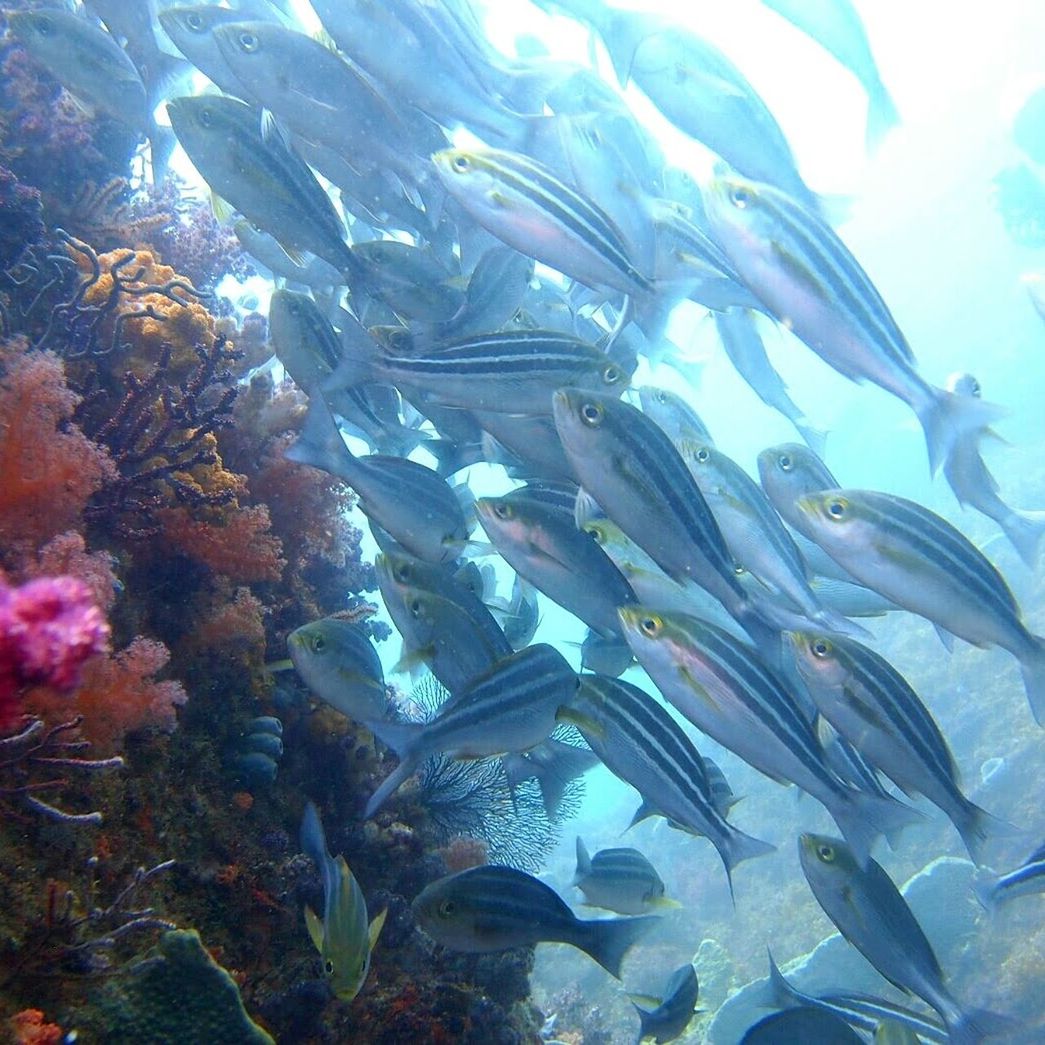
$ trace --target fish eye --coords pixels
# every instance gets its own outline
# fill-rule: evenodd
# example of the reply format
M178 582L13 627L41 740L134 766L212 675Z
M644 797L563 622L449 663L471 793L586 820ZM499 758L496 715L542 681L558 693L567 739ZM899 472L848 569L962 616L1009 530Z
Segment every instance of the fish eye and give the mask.
M452 916L455 910L455 904L453 900L448 899L441 902L438 908L438 913L440 917L446 918Z
M185 23L188 28L195 32L200 32L204 30L204 18L197 12L190 12L185 17Z
M700 463L707 463L710 458L709 450L705 447L700 447L695 454L696 460Z
M610 364L605 367L603 371L603 379L606 384L612 385L618 382L622 376L620 369L615 364Z
M393 572L394 579L401 583L405 583L409 581L411 576L411 571L408 564L403 563L396 567Z
M829 844L823 843L817 847L816 852L819 859L823 862L829 864L834 862L835 858L835 848Z
M778 459L778 465L783 472L791 472L794 467L794 462L790 455L786 454L781 454Z
M657 617L653 616L649 616L642 619L639 623L639 627L642 632L650 638L654 638L660 633L662 626L662 621Z
M738 562L734 562L733 566L734 574L738 576L742 576L746 574L746 569L743 565Z
M239 34L238 40L241 48L245 53L253 53L257 51L260 45L257 35L250 32L246 31Z
M969 393L972 397L981 398L981 388L980 384L976 379L972 379L970 386Z
M831 651L831 644L826 640L821 638L815 640L810 644L810 648L815 657L820 658L827 657Z
M409 611L414 619L417 619L421 616L422 608L420 600L414 598L409 605Z
M587 531L600 545L604 543L606 539L606 534L604 530L597 525L590 525L586 527Z
M493 511L497 518L504 520L510 520L513 516L513 510L511 505L505 502L493 502Z
M830 501L827 507L827 511L831 518L839 521L845 517L848 506L847 500L841 498L837 498Z
M601 424L604 414L604 410L600 403L588 402L582 405L580 411L581 418L584 423L590 427L597 427Z
M737 186L730 190L729 195L730 202L738 209L745 209L751 200L751 193L745 188L741 186Z
M36 23L36 30L42 35L49 35L53 30L53 23L51 19L46 17L39 17Z
M312 637L311 648L313 653L322 653L326 647L325 638L321 635L316 635Z
M655 393L655 398L658 403L664 404L668 402L668 396L666 392L662 390Z
M334 969L334 964L329 958L324 963L324 970L328 976L333 975Z
M459 173L466 173L470 168L470 161L466 156L459 154L452 159L451 164L452 169Z

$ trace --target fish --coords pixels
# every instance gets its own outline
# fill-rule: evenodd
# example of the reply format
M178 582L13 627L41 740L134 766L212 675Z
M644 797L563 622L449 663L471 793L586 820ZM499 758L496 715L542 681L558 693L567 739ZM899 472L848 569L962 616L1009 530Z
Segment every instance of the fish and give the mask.
M918 373L914 353L877 289L840 238L819 216L774 186L723 173L712 180L705 194L708 216L714 236L744 280L777 319L839 373L856 382L871 381L909 405L924 429L931 473L935 475L944 464L955 441L965 433L985 427L1004 413L992 404L953 394L928 384Z
M721 531L703 495L668 435L651 419L630 404L580 390L560 389L553 396L554 419L566 452L582 485L629 537L645 551L675 581L693 580L710 593L746 628L760 624L748 596L736 576L733 560Z
M619 609L626 639L636 657L667 700L699 729L773 780L792 782L823 804L852 843L860 863L866 863L875 837L922 819L920 814L896 801L853 789L830 769L815 733L784 681L766 666L749 646L723 630L685 614L659 614L639 605Z
M616 607L636 601L634 590L612 561L592 538L553 510L541 505L504 498L483 497L477 500L476 509L479 522L503 558L535 587L603 636L620 633Z
M963 1009L945 986L943 973L934 951L906 901L882 867L872 859L861 865L842 840L806 833L799 837L799 855L802 868L815 898L841 933L883 976L900 989L917 995L939 1014L945 1024L950 1041L956 1045L968 1045L990 1035L1012 1030L1015 1024L1008 1018L988 1011Z
M410 907L418 925L438 942L451 949L473 953L485 953L546 942L565 942L583 951L619 980L623 959L628 950L660 921L657 916L580 920L551 888L527 873L508 867L486 865L466 870L431 882L415 899Z
M637 270L626 242L607 214L594 202L569 187L546 166L519 153L495 149L447 149L433 154L432 161L444 186L473 219L506 244L592 288L610 288L630 297L654 289L650 278Z
M887 660L865 646L847 637L791 633L787 635L796 663L821 713L873 766L888 775L906 794L922 793L952 820L975 863L983 863L984 847L993 836L1005 833L1005 825L966 798L960 789L958 770L948 744L931 714L908 683Z
M345 228L331 201L308 166L277 133L263 134L259 110L235 98L211 95L178 97L167 102L167 111L176 136L195 167L214 192L254 224L272 234L292 259L301 258L301 252L314 253L342 272L358 274L359 264L345 241Z
M425 589L395 583L395 592L385 595L390 585L383 569L378 578L387 607L404 639L404 656L396 667L400 670L411 667L417 662L424 663L451 694L460 694L473 682L494 667L500 659L514 652L496 623L490 618L491 628L485 625L490 612L483 607L485 615L478 625L474 615L458 601Z
M731 308L713 313L716 330L728 357L736 370L763 402L789 420L818 457L823 455L827 434L814 426L788 395L787 386L770 362L757 326L757 317L751 309Z
M431 250L394 240L375 240L353 243L352 251L361 262L366 290L379 298L401 317L435 323L452 321L465 306L465 290L460 284L460 277L441 263Z
M243 248L252 258L255 263L268 270L269 278L286 280L304 285L320 293L328 293L343 283L343 275L322 259L310 254L302 254L300 265L291 260L275 238L241 217L233 223L233 231Z
M960 504L972 507L997 523L1028 566L1033 569L1036 563L1045 531L1045 511L1022 511L1011 507L1000 498L998 483L985 464L979 449L983 437L988 435L999 438L992 430L964 433L955 443L944 465L944 475ZM949 375L946 386L951 393L979 398L981 394L980 384L972 374L962 372Z
M663 997L647 999L643 996L629 995L640 1020L640 1028L636 1041L637 1045L650 1038L660 1045L675 1040L683 1035L697 1012L696 1005L699 992L698 978L692 964L687 963L674 971L665 986ZM653 1002L656 1007L649 1009L640 1007L639 1001L646 1003Z
M493 332L438 344L417 353L407 337L405 345L398 332L352 342L338 369L324 387L328 392L370 380L390 382L418 403L422 411L430 404L470 410L546 415L551 412L551 395L558 387L573 386L620 395L628 385L629 373L599 348L579 338L554 331L537 329Z
M668 389L652 386L642 386L637 389L643 413L652 418L676 446L684 441L715 445L707 426L687 399Z
M946 1028L936 1017L928 1016L882 998L858 992L830 991L812 995L799 991L780 971L770 952L769 957L770 972L769 981L772 1004L780 1008L800 1006L827 1011L841 1018L853 1028L866 1033L873 1033L881 1022L886 1021L903 1026L925 1041L943 1044L948 1040Z
M959 530L935 513L911 500L875 491L834 489L802 497L796 503L817 543L858 580L905 609L921 615L943 630L978 646L998 645L1018 659L1030 707L1039 725L1045 725L1045 638L1031 634L1022 622L1018 604L1001 574Z
M732 892L732 871L740 862L773 852L776 847L742 832L727 822L710 789L703 760L686 733L653 697L628 682L596 674L585 674L571 703L559 711L558 719L575 726L610 771L638 790L644 801L633 822L654 814L660 815L691 833L706 836L716 848L723 863Z
M495 616L499 618L506 638L515 650L520 650L532 641L540 621L540 606L535 588L527 581L517 574L513 581L511 596L505 603L491 606Z
M562 802L570 783L600 763L598 757L586 747L556 739L554 735L524 753L509 753L501 758L510 787L514 788L526 780L535 779L540 790L545 812L552 822L562 819Z
M365 723L388 717L389 705L381 659L371 641L357 624L334 617L327 617L302 626L291 632L287 639L289 654L296 670L313 695L353 720Z
M765 5L783 17L823 47L841 64L852 72L860 82L868 96L868 106L866 135L868 150L873 149L900 120L895 103L883 83L867 37L866 30L852 0L763 0Z
M470 528L457 494L436 472L416 462L394 456L374 455L358 458L349 451L326 404L315 396L310 404L304 427L297 441L284 452L288 459L322 469L347 483L359 496L359 508L370 520L416 557L435 563L453 561L468 542Z
M992 911L1018 897L1045 891L1045 843L1027 857L1020 866L1009 872L998 874L987 872L978 873L973 882L974 890L979 901L988 911Z
M579 835L576 840L576 855L577 865L573 883L584 895L586 905L607 909L619 914L634 915L645 914L659 907L676 907L677 903L666 898L664 882L644 855L634 848L616 848L600 850L592 857Z
M383 910L368 924L367 906L361 889L343 855L333 859L329 853L320 817L315 804L310 801L306 804L301 827L301 848L316 863L323 884L324 906L322 919L309 907L305 906L305 918L309 936L321 956L324 974L339 1001L350 1002L357 996L366 982L372 953L385 922L387 909Z
M855 1033L845 1020L831 1012L823 1009L800 1005L765 1017L749 1028L740 1040L740 1045L792 1045L799 1042L814 1042L818 1045L862 1045L863 1039Z
M766 448L758 454L757 463L762 487L777 512L791 527L811 541L813 530L807 523L806 517L795 505L800 496L815 493L822 490L839 488L840 484L817 453L807 446L795 443L785 443Z
M441 708L437 716L427 723L374 723L376 735L400 756L400 765L378 788L367 803L363 818L370 819L403 782L410 778L424 760L435 753L461 759L472 759L528 750L545 740L554 731L558 709L568 705L577 690L577 677L561 654L548 644L535 644L504 658Z
M718 523L734 560L788 599L810 620L833 631L845 634L866 634L864 629L824 606L810 587L806 575L806 566L794 541L757 483L727 455L708 444L683 442L678 448L684 462L697 483Z

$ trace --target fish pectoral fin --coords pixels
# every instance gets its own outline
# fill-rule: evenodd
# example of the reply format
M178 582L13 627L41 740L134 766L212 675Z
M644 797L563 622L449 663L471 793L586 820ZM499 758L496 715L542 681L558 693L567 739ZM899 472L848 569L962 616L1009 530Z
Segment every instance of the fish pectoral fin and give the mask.
M879 730L884 730L888 729L888 724L883 718L878 709L864 699L856 687L850 686L843 686L843 695L848 706L860 716L867 723Z
M662 1003L662 999L656 996L638 993L629 993L628 997L635 1005L642 1006L650 1010L658 1008Z
M212 213L219 224L224 224L231 221L235 209L223 198L211 191L210 196Z
M368 933L368 947L369 951L373 951L384 925L388 910L386 907L370 922Z
M700 697L706 704L717 712L721 710L718 704L713 697L708 689L700 683L686 667L679 667L678 671L680 676L690 688L696 696Z
M510 204L509 198L503 193L497 190L491 190L485 194L487 201L494 206L500 209L508 209Z
M661 909L681 909L684 905L680 902L671 898L662 896L648 901L648 906L652 908Z
M312 941L318 952L322 954L323 950L324 936L323 922L320 919L310 907L306 905L304 911L307 930Z

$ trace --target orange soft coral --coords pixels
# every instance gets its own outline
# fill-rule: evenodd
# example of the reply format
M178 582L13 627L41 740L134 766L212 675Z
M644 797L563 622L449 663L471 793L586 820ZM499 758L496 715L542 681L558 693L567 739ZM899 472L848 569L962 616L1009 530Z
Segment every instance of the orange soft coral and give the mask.
M57 1045L63 1038L62 1028L56 1024L45 1022L44 1014L40 1010L26 1009L9 1018L8 1023L11 1040L16 1045Z
M216 574L225 576L234 583L248 583L280 580L284 564L280 539L271 533L271 523L267 506L259 505L228 510L221 521L211 521L195 517L187 508L179 506L158 511L156 517L170 548L206 566Z
M24 341L16 339L0 342L0 474L0 546L19 541L34 546L52 535L77 526L89 497L115 476L115 467L105 450L91 441L69 420L79 399L66 385L62 362L51 352L27 351Z
M265 633L263 618L264 607L262 602L245 587L239 587L231 599L224 592L220 592L210 609L198 615L198 622L193 630L194 641L200 648L219 651L225 656L236 655L245 650L258 650L260 655L264 653Z
M68 531L55 537L42 547L33 560L25 564L21 572L24 579L52 575L69 575L78 578L87 585L95 602L106 615L111 609L116 597L118 582L113 569L114 559L110 553L103 551L88 554L83 536L75 531Z
M67 720L77 713L84 715L81 731L99 753L108 754L119 749L127 733L147 728L170 732L176 727L175 708L187 701L187 695L179 682L173 681L154 681L153 676L165 667L170 657L167 647L161 642L139 637L122 651L105 657L97 657L85 667L82 684L71 698L41 687L29 692L25 701L26 709L52 722Z

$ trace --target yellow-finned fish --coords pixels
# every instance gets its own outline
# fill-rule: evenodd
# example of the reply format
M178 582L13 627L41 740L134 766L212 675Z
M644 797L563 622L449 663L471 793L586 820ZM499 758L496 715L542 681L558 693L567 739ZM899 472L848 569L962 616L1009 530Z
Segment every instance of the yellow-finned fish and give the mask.
M328 852L323 828L316 806L309 801L305 809L301 829L301 847L315 861L321 872L324 890L324 912L321 920L310 907L305 906L305 919L309 934L323 961L323 969L337 999L351 1002L363 987L369 970L371 953L383 926L387 911L383 910L368 924L366 903L362 891L342 855L333 859Z

